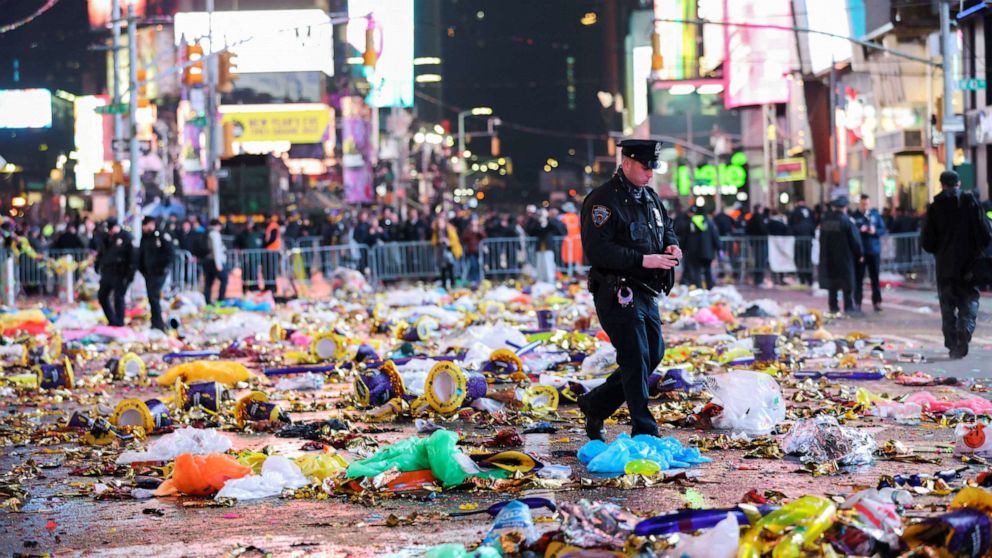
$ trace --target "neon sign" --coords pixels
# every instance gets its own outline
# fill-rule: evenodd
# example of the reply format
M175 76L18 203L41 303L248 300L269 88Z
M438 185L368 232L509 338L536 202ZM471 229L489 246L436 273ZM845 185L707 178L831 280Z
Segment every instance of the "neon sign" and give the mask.
M747 156L742 152L737 152L731 158L729 164L706 164L695 167L694 182L690 179L688 166L679 166L676 171L675 186L680 196L699 195L713 195L718 191L723 195L731 195L736 194L738 190L746 186L748 181L748 163Z

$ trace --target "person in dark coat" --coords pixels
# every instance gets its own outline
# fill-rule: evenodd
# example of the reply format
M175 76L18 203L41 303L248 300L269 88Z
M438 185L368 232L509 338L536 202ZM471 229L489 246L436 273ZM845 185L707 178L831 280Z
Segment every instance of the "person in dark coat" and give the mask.
M756 287L760 287L764 284L765 268L767 267L768 253L767 237L769 233L768 228L768 214L761 205L756 205L744 228L748 244L747 248L753 254L754 262L753 278Z
M868 195L862 194L860 200L858 209L850 214L861 236L863 251L863 261L859 262L856 268L854 299L855 306L860 309L863 296L863 283L866 273L870 280L872 292L872 303L875 312L880 312L882 299L879 275L880 267L881 242L880 237L887 234L886 226L879 212L870 206L870 199Z
M161 292L174 260L174 247L173 240L169 234L158 230L155 218L147 215L142 222L142 236L140 241L137 268L145 280L151 316L151 327L164 332L166 328L161 309Z
M793 209L788 218L790 234L796 237L795 246L795 260L799 271L797 275L801 284L812 286L813 281L812 244L816 228L816 223L814 213L806 205L805 199L796 201Z
M964 358L968 353L968 347L976 325L980 294L978 289L970 279L973 262L992 241L992 232L975 195L960 191L960 179L955 171L944 171L940 176L942 191L936 195L927 211L921 237L921 245L924 250L936 255L936 273L944 339L952 359Z
M86 248L81 237L77 234L77 228L75 224L69 223L66 228L57 238L51 247L54 250L66 251L75 250L82 250Z
M819 267L820 285L828 290L828 298L830 313L839 313L837 296L839 291L843 293L843 306L845 313L851 316L860 316L864 314L853 305L853 292L855 277L855 263L862 258L862 249L860 236L852 220L845 212L848 202L847 197L838 197L830 202L830 210L824 214L820 223L820 263Z
M680 246L684 247L684 269L681 284L696 286L703 286L707 289L712 289L715 283L712 271L712 262L720 252L720 234L717 226L701 207L693 206L688 220L688 229L683 236L679 236Z
M106 222L107 233L101 240L96 262L100 277L98 300L110 326L124 327L125 311L125 294L136 270L135 253L131 234L122 228L113 217Z

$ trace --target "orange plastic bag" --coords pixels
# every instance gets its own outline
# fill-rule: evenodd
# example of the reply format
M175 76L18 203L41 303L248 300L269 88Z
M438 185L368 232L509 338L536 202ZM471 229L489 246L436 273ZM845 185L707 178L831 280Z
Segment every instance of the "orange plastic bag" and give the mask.
M216 453L204 456L200 455L182 454L176 458L172 477L161 484L155 491L154 496L170 496L178 494L183 494L197 496L209 496L218 492L228 480L245 477L253 472L251 468L240 464L232 457L225 454Z

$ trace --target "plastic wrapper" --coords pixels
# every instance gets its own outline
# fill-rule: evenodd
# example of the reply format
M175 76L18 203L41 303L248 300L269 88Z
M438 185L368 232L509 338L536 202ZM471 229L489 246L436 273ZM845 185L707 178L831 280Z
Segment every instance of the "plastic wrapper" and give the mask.
M492 526L483 540L483 545L501 547L500 538L506 535L519 535L525 543L530 544L537 540L538 534L534 526L532 515L529 507L524 503L515 500L508 503L496 516Z
M228 437L212 429L198 429L187 427L163 436L151 442L147 450L142 452L132 451L125 451L117 459L116 464L127 464L145 462L163 462L170 461L185 453L197 455L227 452L233 445Z
M927 518L906 528L901 540L911 549L924 545L939 549L941 556L948 556L978 558L988 556L992 551L992 518L988 515L992 510L992 494L979 488L967 487L959 492L950 505L951 511L937 517Z
M610 374L615 369L616 361L616 350L612 345L603 343L593 354L588 356L583 360L581 370L583 375L602 376Z
M800 557L802 548L818 539L833 523L836 512L836 508L830 500L817 496L804 496L767 515L755 523L741 538L737 556L741 558L758 558L774 548L772 555L778 557ZM765 530L775 534L785 534L780 538L771 542L762 535Z
M260 475L251 475L233 479L227 481L215 496L216 499L231 498L238 500L251 500L280 495L283 490L301 488L309 484L307 477L301 472L301 468L291 460L283 456L269 456L262 466Z
M877 447L876 441L870 434L857 428L840 426L836 418L828 415L820 415L816 417L796 423L781 443L782 450L788 454L798 455L803 463L826 463L832 461L844 466L867 464L874 461L874 452Z
M992 401L981 397L976 396L968 399L957 401L943 401L939 400L928 392L925 391L912 394L905 399L905 403L915 403L921 406L925 412L943 412L963 410L969 411L975 414L980 414L987 415L992 414Z
M679 540L673 548L660 555L664 558L733 558L737 557L740 535L740 529L735 514L728 514L726 518L719 522L716 526L697 535L680 535Z
M782 397L780 388L776 380L767 374L748 371L736 371L712 377L708 381L708 388L713 396L712 402L723 407L723 411L713 419L713 425L719 429L726 429L743 432L749 435L768 435L785 417L785 403Z
M711 462L711 459L701 456L697 448L686 448L674 437L659 438L654 436L640 435L632 438L622 432L612 443L607 444L599 440L593 440L584 445L578 452L578 458L590 472L609 474L623 474L628 463L635 460L645 459L656 462L662 471L673 468L685 468L695 464Z
M186 384L197 382L216 382L231 386L247 380L253 376L243 364L231 361L207 361L199 360L181 364L171 368L164 374L158 377L155 381L161 386L173 386L176 380L180 379Z
M562 531L567 542L580 547L591 548L622 548L632 533L639 520L637 516L624 510L615 504L600 502L593 502L583 499L573 503L561 503L558 508L562 518Z
M172 477L161 484L155 492L155 496L169 496L179 494L195 496L209 496L218 492L230 479L238 479L251 474L251 469L239 463L229 456L224 454L213 453L205 456L188 454L181 454L176 459Z
M273 388L280 391L318 391L324 388L325 380L325 376L321 374L308 373L301 375L290 376L279 379Z
M264 333L269 331L271 324L271 320L266 314L239 311L208 322L204 325L203 332L204 338L222 342L231 341Z
M482 546L472 551L467 550L462 544L443 544L430 549L424 554L424 558L501 558L502 554L497 549L487 546Z

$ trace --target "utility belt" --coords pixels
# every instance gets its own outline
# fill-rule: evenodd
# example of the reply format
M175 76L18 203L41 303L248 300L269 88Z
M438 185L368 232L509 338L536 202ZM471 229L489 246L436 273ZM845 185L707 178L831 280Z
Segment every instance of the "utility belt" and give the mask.
M609 292L616 295L622 304L628 298L632 299L633 291L636 290L655 298L668 294L674 284L674 274L672 270L661 270L657 281L650 284L631 276L617 274L595 268L591 268L589 273L588 280L588 287L590 292L595 294L602 288L608 288Z

